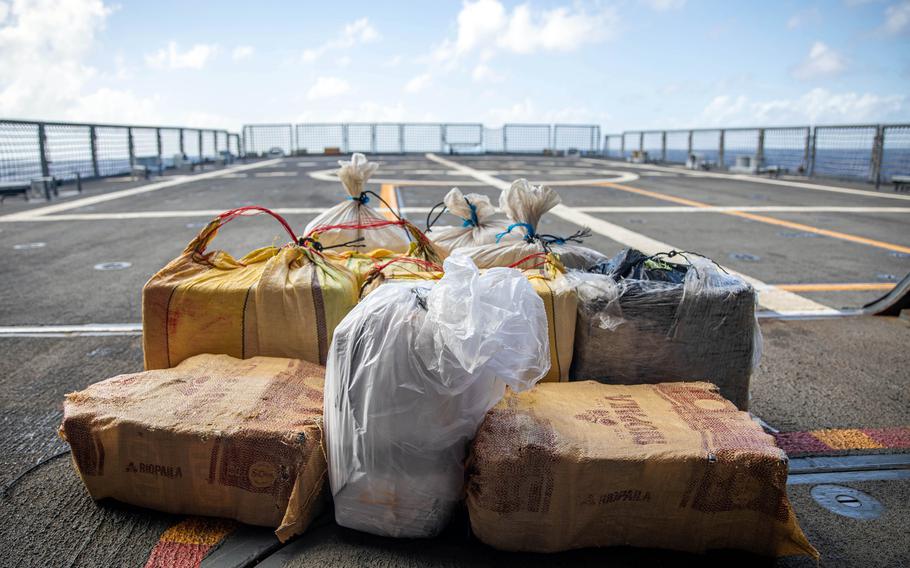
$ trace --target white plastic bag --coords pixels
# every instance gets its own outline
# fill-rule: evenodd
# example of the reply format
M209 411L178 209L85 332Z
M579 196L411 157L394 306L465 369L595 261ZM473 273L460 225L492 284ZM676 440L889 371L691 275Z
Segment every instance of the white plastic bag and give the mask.
M482 274L468 258L455 256L445 260L445 275L437 282L385 283L359 303L336 328L327 362L325 398L325 435L336 521L342 526L392 537L431 537L442 531L463 492L463 464L466 448L488 410L503 397L506 385L517 391L530 388L545 375L550 366L546 316L543 303L521 271L497 267Z
M566 268L585 270L601 262L606 262L608 258L595 250L573 243L580 243L585 231L569 236L542 235L538 233L538 226L541 216L561 202L559 195L549 186L534 186L525 179L518 179L500 194L500 206L511 222L504 232L498 234L495 243L485 245L461 247L452 251L469 256L481 269L499 266L510 266L533 254L550 251L558 255L559 259Z
M316 227L352 223L368 223L387 219L367 204L370 200L370 196L364 194L366 183L378 167L379 163L371 162L361 153L353 153L350 162L339 161L338 177L349 195L345 201L325 211L310 222L306 227L305 234L309 234ZM378 249L385 249L395 252L408 252L409 242L406 233L399 227L391 226L371 230L351 229L336 229L320 232L319 241L322 246L326 247L349 243L358 239L364 239L356 243L356 250L372 251ZM351 247L337 247L338 251L355 250Z
M496 236L507 229L508 223L501 220L491 219L497 212L487 196L473 193L465 195L457 187L451 189L446 195L443 201L448 212L462 219L462 226L446 226L434 227L426 234L446 256L456 248L496 243Z

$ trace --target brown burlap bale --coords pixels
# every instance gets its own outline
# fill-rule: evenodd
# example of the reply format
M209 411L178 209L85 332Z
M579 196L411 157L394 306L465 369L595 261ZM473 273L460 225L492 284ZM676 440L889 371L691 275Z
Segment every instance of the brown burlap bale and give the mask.
M467 501L473 533L489 545L506 550L552 552L578 548L626 545L700 552L712 549L739 549L770 556L818 555L801 531L786 496L787 458L770 436L708 383L670 383L624 386L585 382L542 384L520 395L510 394L488 413L474 441L468 463Z
M276 527L276 535L283 541L304 531L322 506L326 467L322 438L324 367L298 360L260 357L241 360L224 355L200 355L185 360L175 368L117 376L66 396L61 434L72 448L74 464L94 500L109 497L123 502L178 514L195 514L230 518L254 525Z

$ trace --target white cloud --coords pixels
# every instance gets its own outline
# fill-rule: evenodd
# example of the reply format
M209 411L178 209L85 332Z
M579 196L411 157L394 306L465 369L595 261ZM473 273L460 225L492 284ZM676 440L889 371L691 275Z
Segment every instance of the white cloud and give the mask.
M904 34L910 31L910 1L904 1L886 8L885 15L885 23L883 27L885 32L894 35Z
M100 0L67 0L58 2L36 2L20 1L3 5L0 22L0 116L38 117L43 118L62 117L84 90L89 81L98 75L97 70L83 62L95 43L96 36L103 28L112 10Z
M404 90L409 93L416 93L422 91L430 85L432 77L429 73L423 73L425 74L418 75L410 79L405 85Z
M336 60L336 65L340 66L341 67L346 67L350 65L353 59L349 56L345 55L344 56L338 57Z
M402 103L394 105L386 105L372 101L366 101L359 103L356 107L336 108L324 108L308 109L295 117L295 122L311 122L315 121L324 122L399 122L416 119L413 115L408 113Z
M307 97L310 101L338 96L346 93L350 91L350 86L348 82L342 79L335 77L319 77L314 85L307 91Z
M158 69L202 69L218 53L218 46L214 44L195 44L185 51L180 51L179 46L176 41L170 41L166 47L145 56L145 62L150 67Z
M817 7L812 7L800 11L791 16L787 21L786 25L789 30L794 30L807 25L818 22L821 18L821 14Z
M66 111L66 118L75 121L142 124L169 123L173 121L172 117L162 117L159 96L143 97L135 94L128 90L120 90L103 87L90 94L81 97Z
M797 79L806 80L836 75L842 72L846 67L846 63L842 56L820 41L816 41L812 46L806 59L791 70L791 74Z
M472 74L472 78L475 82L482 83L497 83L502 81L502 77L487 65L482 62L474 67Z
M509 12L499 0L477 0L465 2L457 18L457 34L455 40L445 39L434 51L432 56L435 61L452 62L470 53L479 51L483 60L489 59L495 51L500 50L513 53L526 54L542 51L573 51L585 44L600 42L614 36L618 19L614 8L599 6L593 13L578 5L533 12L527 3L517 6Z
M737 96L720 95L712 99L702 112L699 125L718 126L749 126L757 124L779 125L792 124L882 122L900 119L907 112L907 95L883 95L849 92L837 93L821 88L815 88L797 98L766 101L755 101L743 95Z
M254 47L246 45L240 45L242 46L237 46L233 49L231 54L232 60L237 61L248 59L253 56L254 51Z
M382 64L385 67L396 67L400 65L403 59L401 55L395 55L385 60Z
M549 107L542 111L530 98L527 97L506 107L492 108L487 112L484 118L484 125L497 126L511 122L540 123L560 123L599 124L611 121L611 117L608 113L601 111L594 111L582 106L572 106L556 109Z
M686 0L641 0L653 10L661 12L680 9L686 4Z
M361 18L357 20L346 24L337 37L324 43L318 47L305 49L301 57L303 62L308 63L314 62L330 51L349 48L359 44L364 44L372 42L380 38L380 34L372 25L367 18Z

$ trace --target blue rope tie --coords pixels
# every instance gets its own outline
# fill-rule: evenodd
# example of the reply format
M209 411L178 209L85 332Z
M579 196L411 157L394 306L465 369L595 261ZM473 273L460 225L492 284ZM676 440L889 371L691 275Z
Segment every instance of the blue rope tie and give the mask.
M503 232L497 234L496 239L497 244L505 235L510 233L514 228L519 227L524 227L527 232L526 238L533 238L535 234L533 227L527 223L513 223Z
M475 227L479 226L479 222L476 211L477 210L476 206L466 199L467 202L470 209L471 218L463 218L463 227Z
M365 194L361 194L358 197L348 196L347 199L358 202L362 205L363 205L367 204L370 200L369 196Z

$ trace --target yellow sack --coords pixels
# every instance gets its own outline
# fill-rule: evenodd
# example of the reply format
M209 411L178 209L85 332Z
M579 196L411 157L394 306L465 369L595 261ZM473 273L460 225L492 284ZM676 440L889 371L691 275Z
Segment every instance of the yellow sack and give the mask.
M767 556L819 555L802 533L788 501L786 487L788 464L786 456L751 418L719 395L716 387L706 382L624 386L585 381L562 384L544 384L518 395L511 393L488 413L475 438L468 461L467 503L473 532L486 544L505 550L549 552L588 547L621 546L655 547L694 552L716 549L740 549Z
M548 322L549 343L551 354L551 368L541 382L565 382L569 380L570 370L574 353L574 343L578 301L575 287L569 284L565 276L565 269L554 254L534 253L514 263L511 267L521 269L539 296L543 299Z
M224 517L259 526L276 527L276 535L282 542L305 531L322 507L327 470L322 440L324 368L300 360L258 357L240 361L224 355L200 355L184 361L175 368L123 375L93 384L86 389L66 396L60 434L72 447L73 463L93 499L113 498L123 502L172 513Z
M143 288L143 343L146 369L168 368L191 356L203 353L218 353L246 359L257 355L297 358L324 365L334 328L358 301L358 284L353 272L327 261L317 250L293 243L283 247L267 247L255 250L237 261L224 251L204 252L221 225L234 218L252 211L265 211L282 221L296 242L296 237L283 220L272 212L258 208L243 208L223 214L208 224L187 247L184 252L151 278Z

